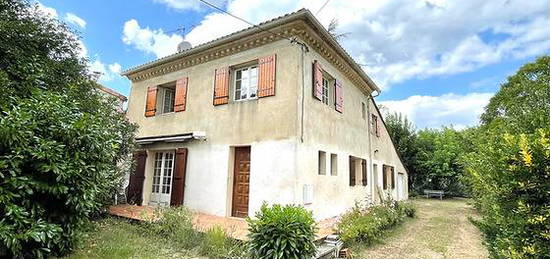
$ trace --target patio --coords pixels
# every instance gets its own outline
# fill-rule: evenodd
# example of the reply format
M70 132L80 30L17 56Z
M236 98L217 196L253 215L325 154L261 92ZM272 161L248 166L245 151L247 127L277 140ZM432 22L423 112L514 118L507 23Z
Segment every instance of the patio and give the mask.
M221 227L233 238L241 240L247 240L248 226L246 220L239 218L227 217L223 217L201 213L196 213L196 216L193 222L196 230L203 232L217 225ZM147 206L140 206L124 204L112 206L109 209L109 214L120 217L141 221L153 218L155 208ZM327 219L317 222L318 229L316 237L316 240L324 239L326 236L334 233L334 227L337 221L336 217Z

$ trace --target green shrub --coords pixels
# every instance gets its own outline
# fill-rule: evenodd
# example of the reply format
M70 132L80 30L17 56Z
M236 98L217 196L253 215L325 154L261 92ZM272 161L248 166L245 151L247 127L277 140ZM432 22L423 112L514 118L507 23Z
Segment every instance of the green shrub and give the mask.
M151 219L145 223L146 229L159 236L169 239L183 248L189 249L200 245L202 240L201 234L193 228L193 224L194 214L184 206L180 206L178 207L160 208L156 209Z
M249 243L251 254L258 258L310 258L316 253L316 248L314 243L316 230L316 224L311 213L301 206L289 205L283 206L279 205L275 205L268 207L265 203L256 214L256 219L247 219L250 231L249 238Z
M245 258L246 254L246 246L242 242L229 237L228 236L224 229L219 226L215 226L205 231L200 247L200 253L211 258Z
M536 134L528 135L502 135L489 132L486 138L477 148L477 152L468 155L465 159L476 207L482 213L482 218L476 223L484 234L490 254L495 258L547 258L550 254L550 140L550 129L540 130Z
M405 216L413 217L416 210L411 204L385 200L382 204L369 207L357 203L352 209L344 214L337 225L338 232L343 241L347 243L359 243L370 244L379 238L383 233L383 231L391 228L399 224L404 220Z

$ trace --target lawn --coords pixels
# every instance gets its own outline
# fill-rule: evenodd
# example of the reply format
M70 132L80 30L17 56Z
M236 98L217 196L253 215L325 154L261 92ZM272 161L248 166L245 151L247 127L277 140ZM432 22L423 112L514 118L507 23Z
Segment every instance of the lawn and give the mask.
M172 241L152 233L139 224L122 219L110 217L93 223L92 230L87 233L86 241L79 245L73 253L65 257L69 259L86 258L199 258L197 250L187 250L182 248Z
M354 254L359 258L488 258L487 249L483 246L481 235L477 228L469 221L468 217L477 217L475 210L468 204L466 199L451 199L443 200L418 198L412 201L417 207L417 217L406 221L391 231L377 244L367 247L353 247Z

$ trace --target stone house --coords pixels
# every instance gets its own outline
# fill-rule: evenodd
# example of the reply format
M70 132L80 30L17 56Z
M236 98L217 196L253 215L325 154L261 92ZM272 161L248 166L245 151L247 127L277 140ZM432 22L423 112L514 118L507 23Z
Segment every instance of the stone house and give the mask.
M139 125L137 141L141 149L134 155L137 162L136 171L131 175L128 190L128 200L139 205L156 206L183 205L203 213L227 217L240 217L253 216L263 203L299 204L311 210L317 220L339 215L359 201L377 201L380 195L390 195L399 200L408 199L407 174L371 95L381 91L308 10L303 9L263 23L128 70L122 73L132 81L127 113L128 118Z

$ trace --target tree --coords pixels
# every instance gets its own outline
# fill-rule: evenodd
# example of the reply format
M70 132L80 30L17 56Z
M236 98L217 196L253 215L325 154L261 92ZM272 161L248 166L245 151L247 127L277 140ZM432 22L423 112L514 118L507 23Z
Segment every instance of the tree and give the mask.
M537 129L550 124L550 56L546 55L539 58L534 62L522 66L517 73L509 77L507 81L501 85L500 89L490 101L481 117L482 124L486 126L492 124L493 127L504 127L508 132L525 133L534 133Z
M101 209L119 186L124 172L116 165L132 151L135 126L131 124L116 110L113 99L106 99L97 90L97 85L88 73L86 60L79 57L80 50L77 38L65 25L41 13L37 7L22 0L0 0L0 81L0 187L0 257L43 257L50 254L61 255L72 249L89 217Z

